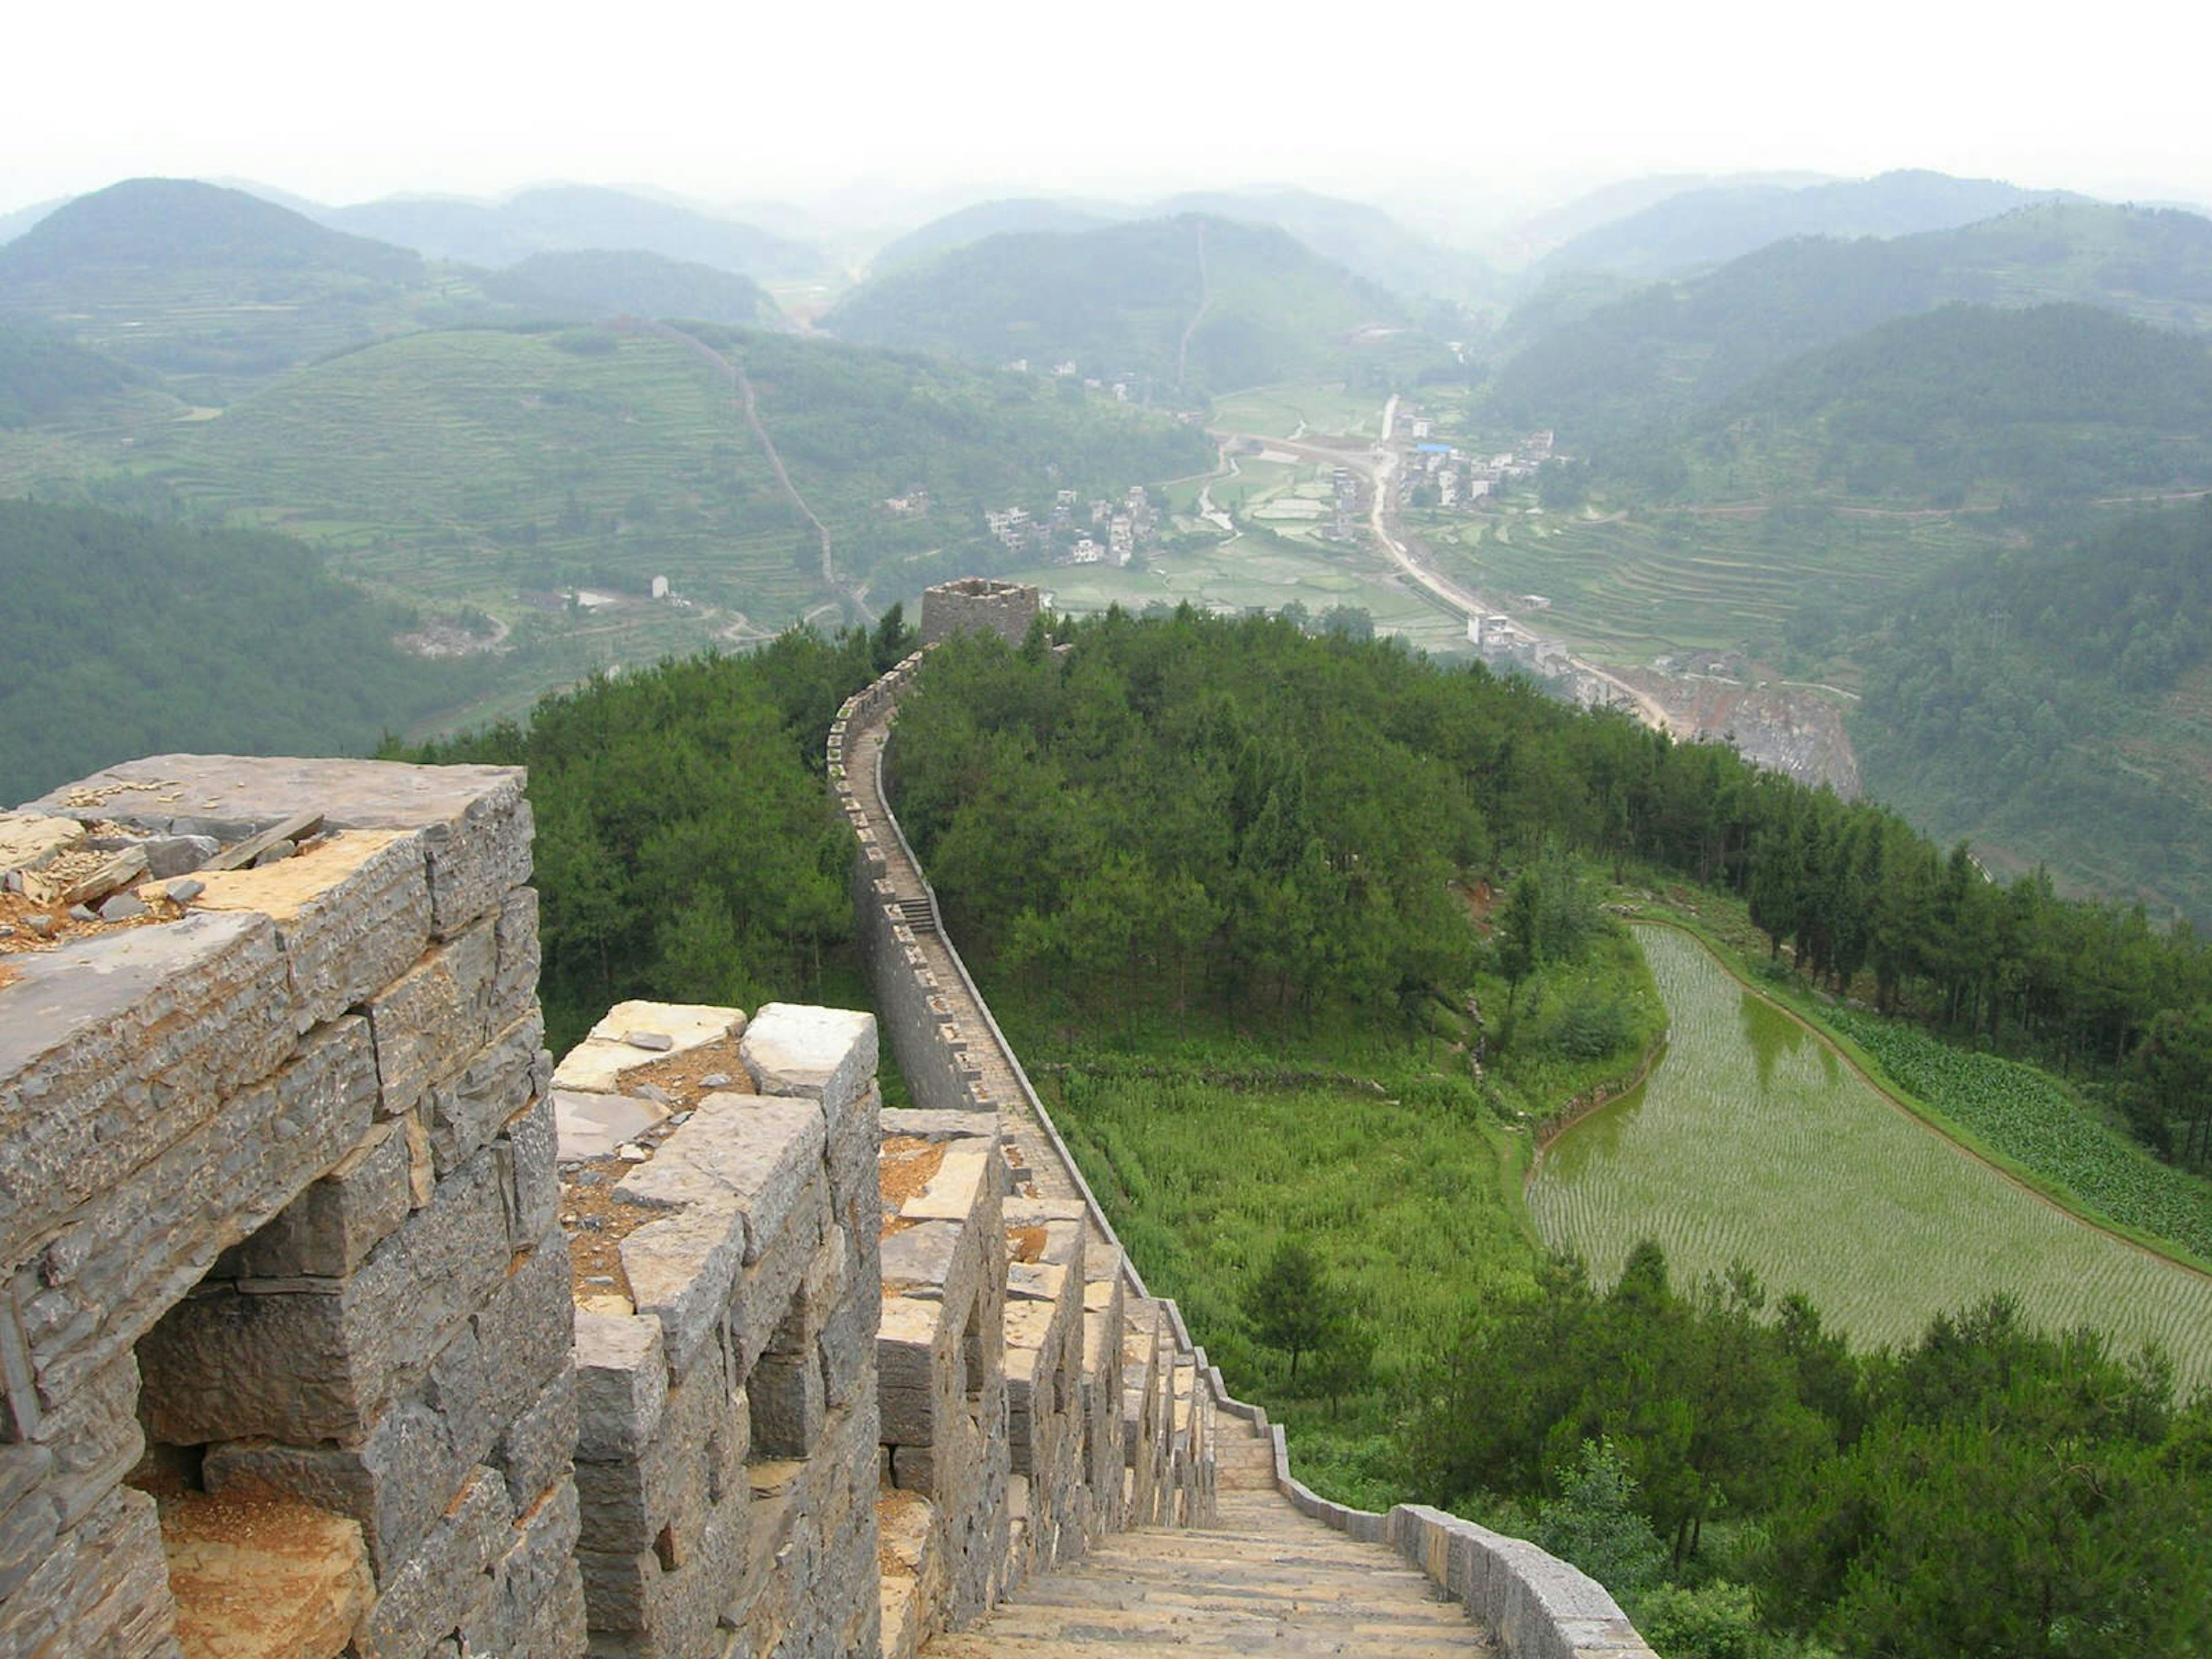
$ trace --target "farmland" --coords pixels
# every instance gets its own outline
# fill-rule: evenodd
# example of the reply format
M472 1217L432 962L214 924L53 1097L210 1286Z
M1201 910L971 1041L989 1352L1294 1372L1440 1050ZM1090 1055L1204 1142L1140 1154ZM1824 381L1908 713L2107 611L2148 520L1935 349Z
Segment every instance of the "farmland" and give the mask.
M2002 1289L2017 1295L2029 1320L2054 1327L2094 1323L2124 1349L2154 1339L2171 1352L2186 1384L2212 1381L2212 1279L2097 1231L2026 1190L1911 1117L1858 1079L1829 1043L1729 976L1700 945L1668 929L1642 936L1672 1020L1671 1048L1644 1088L1577 1124L1553 1146L1529 1189L1530 1212L1548 1243L1580 1252L1601 1281L1613 1278L1638 1239L1656 1237L1679 1273L1690 1277L1747 1261L1778 1291L1802 1291L1861 1346L1907 1340L1934 1316Z

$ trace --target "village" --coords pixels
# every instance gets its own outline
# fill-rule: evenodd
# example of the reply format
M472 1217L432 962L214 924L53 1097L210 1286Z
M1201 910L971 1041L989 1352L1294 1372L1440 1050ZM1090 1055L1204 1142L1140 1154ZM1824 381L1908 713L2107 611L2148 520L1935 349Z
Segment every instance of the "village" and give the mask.
M1052 506L1040 515L1020 505L984 511L987 531L1007 552L1060 566L1110 565L1126 568L1138 555L1158 545L1162 514L1143 485L1130 485L1119 502L1103 497L1084 501L1079 489L1058 489Z

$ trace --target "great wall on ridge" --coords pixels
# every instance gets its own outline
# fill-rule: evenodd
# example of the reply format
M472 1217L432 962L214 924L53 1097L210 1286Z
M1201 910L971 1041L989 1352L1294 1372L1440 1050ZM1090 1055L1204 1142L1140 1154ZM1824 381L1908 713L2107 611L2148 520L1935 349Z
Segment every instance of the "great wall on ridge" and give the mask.
M529 807L513 769L166 755L116 766L0 818L0 863L41 892L125 860L116 899L0 959L0 1659L705 1659L773 1655L996 1659L1048 1653L1504 1654L1512 1659L1650 1659L1603 1588L1534 1547L1419 1506L1370 1515L1325 1501L1292 1478L1280 1427L1230 1394L1172 1302L1149 1294L969 976L881 789L883 745L930 643L963 625L1020 636L1036 592L973 581L931 591L920 651L845 704L830 738L830 784L856 835L855 919L878 1012L623 1003L556 1066L544 1050ZM915 1104L885 1110L875 1082L881 1033Z

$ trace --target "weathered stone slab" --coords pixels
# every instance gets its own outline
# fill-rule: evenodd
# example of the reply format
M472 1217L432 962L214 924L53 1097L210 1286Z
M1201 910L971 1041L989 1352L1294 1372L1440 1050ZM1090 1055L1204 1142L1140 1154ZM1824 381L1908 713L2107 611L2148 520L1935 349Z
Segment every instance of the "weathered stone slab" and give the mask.
M374 1098L374 1067L364 1022L350 1017L317 1030L291 1061L265 1082L234 1095L201 1125L81 1207L38 1256L38 1288L17 1300L42 1391L49 1404L135 1342L205 1273L220 1252L262 1224L362 1139L370 1126Z
M193 915L166 927L134 928L84 940L57 951L11 957L20 978L0 991L0 1095L10 1100L9 1133L0 1143L0 1262L21 1261L32 1243L84 1201L103 1192L212 1115L223 1098L265 1077L283 1060L295 1036L275 927L264 917Z
M506 1121L493 1147L509 1197L510 1240L519 1249L532 1241L547 1237L556 1224L561 1194L557 1165L558 1150L555 1103L550 1093L543 1093ZM535 1082L545 1057L541 1050L532 1073Z
M84 1654L132 1659L172 1655L174 1614L155 1502L143 1493L121 1487L110 1493L78 1526L65 1532L0 1608L0 1654L10 1658Z
M584 1649L586 1617L580 1576L574 1556L580 1532L575 1487L564 1478L518 1516L513 1544L492 1567L493 1593L489 1638L470 1650L499 1656L499 1659L571 1659Z
M592 1027L586 1040L562 1058L554 1075L555 1087L591 1093L617 1093L620 1073L723 1039L745 1028L744 1012L732 1007L632 1000L618 1004ZM666 1047L641 1048L629 1041L632 1036L668 1038Z
M672 1109L657 1102L612 1094L577 1091L556 1086L551 1092L557 1127L559 1158L565 1161L606 1157L666 1119Z
M425 951L411 968L371 998L364 1006L374 1033L384 1115L395 1117L413 1109L432 1085L459 1071L477 1055L490 1032L496 968L495 925L488 920Z
M528 882L531 821L520 769L474 766L414 766L380 762L175 754L127 762L52 792L27 809L82 818L104 817L167 834L209 834L231 844L300 811L319 811L331 829L422 830L428 865L434 930L445 935L496 907L508 890ZM91 806L70 805L70 796L90 789L100 798Z
M72 818L24 813L0 812L0 872L40 869L58 854L78 847L85 839L84 824Z
M399 1225L412 1209L408 1150L403 1125L396 1121L374 1125L355 1149L225 1260L230 1276L277 1277L307 1275L338 1278L349 1274L374 1246ZM368 1072L373 1086L373 1059Z
M489 1461L506 1476L510 1498L519 1510L526 1511L544 1494L568 1477L580 1437L580 1421L574 1369L562 1366L534 1401L503 1430Z
M492 1469L480 1467L471 1473L453 1504L416 1551L394 1571L383 1575L380 1595L354 1638L359 1659L420 1659L434 1642L477 1614L493 1593L489 1569L509 1544L514 1515L502 1479Z
M819 1100L833 1115L857 1097L874 1078L878 1063L878 1028L872 1014L772 1002L757 1011L740 1042L740 1054L759 1093L774 1096L802 1096Z
M428 1135L434 1171L441 1176L491 1141L509 1118L527 1107L547 1079L542 1063L544 1029L534 1007L529 1014L490 1036L484 1048L459 1071L429 1088L422 1097L418 1111Z
M201 910L265 914L275 921L286 960L296 1024L301 1031L367 999L405 970L422 951L430 933L430 903L424 852L419 836L387 830L338 832L308 855L255 868L206 873L193 904Z

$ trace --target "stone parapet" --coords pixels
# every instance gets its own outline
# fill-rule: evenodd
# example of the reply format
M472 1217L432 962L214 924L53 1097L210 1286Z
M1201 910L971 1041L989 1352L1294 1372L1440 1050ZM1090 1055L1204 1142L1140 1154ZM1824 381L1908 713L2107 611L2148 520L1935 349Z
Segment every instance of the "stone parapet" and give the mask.
M717 1659L727 1653L841 1656L877 1644L877 1282L875 1021L868 1015L770 1004L748 1021L738 1010L632 1002L616 1008L556 1070L563 1227L569 1245L576 1315L576 1484L580 1500L579 1552L593 1652L675 1659Z
M926 589L922 599L919 635L920 642L925 648L963 631L992 633L1012 644L1020 644L1041 611L1041 592L1036 586L968 577Z
M260 866L143 885L111 926L87 923L0 963L0 1652L170 1653L225 1607L261 1607L283 1651L410 1659L456 1649L564 1659L583 1645L568 1394L571 1314L556 1209L548 1060L541 1050L528 811L516 770L167 756L108 769L37 803L41 817L87 820L147 868L189 869L287 819L320 818Z

